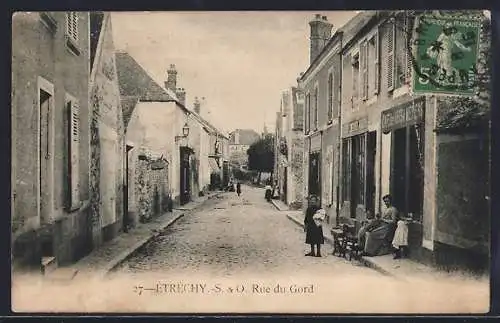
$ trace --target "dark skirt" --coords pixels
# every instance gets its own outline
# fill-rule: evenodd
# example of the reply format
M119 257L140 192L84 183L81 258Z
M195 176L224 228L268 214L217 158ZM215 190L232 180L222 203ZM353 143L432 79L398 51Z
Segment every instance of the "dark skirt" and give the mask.
M324 244L324 239L322 226L318 226L314 224L310 224L306 226L306 244Z

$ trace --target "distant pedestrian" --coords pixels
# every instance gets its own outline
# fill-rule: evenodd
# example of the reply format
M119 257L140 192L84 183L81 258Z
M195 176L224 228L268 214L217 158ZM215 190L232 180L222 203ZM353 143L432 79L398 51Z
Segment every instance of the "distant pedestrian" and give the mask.
M317 224L318 221L315 221L314 217L317 211L320 210L319 204L318 197L312 194L309 198L308 206L306 210L304 221L304 228L306 232L306 244L309 244L311 248L311 251L304 255L308 256L312 256L321 257L321 244L324 244L324 238L323 233L322 226ZM315 255L314 248L316 244L316 253Z
M238 180L236 187L236 191L238 196L240 196L241 192L241 184Z

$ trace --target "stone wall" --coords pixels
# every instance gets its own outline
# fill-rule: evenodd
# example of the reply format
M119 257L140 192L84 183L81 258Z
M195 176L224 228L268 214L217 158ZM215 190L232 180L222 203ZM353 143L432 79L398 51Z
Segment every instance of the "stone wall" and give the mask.
M164 168L160 168L154 167L158 161L150 159L144 160L140 158L137 162L135 169L135 193L135 199L137 203L137 211L140 222L146 222L168 210L168 202L170 201L168 179L168 167L163 165Z

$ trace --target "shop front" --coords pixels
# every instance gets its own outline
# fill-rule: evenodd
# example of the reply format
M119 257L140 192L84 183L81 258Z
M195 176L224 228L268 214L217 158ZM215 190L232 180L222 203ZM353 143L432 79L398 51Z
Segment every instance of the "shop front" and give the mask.
M375 213L375 194L376 190L375 171L376 139L377 138L376 131L368 131L367 125L369 120L366 117L343 124L342 132L342 208L341 212L342 216L351 218L364 219L366 210Z
M422 242L422 231L424 192L424 154L425 120L424 116L425 110L425 97L420 97L395 106L382 112L381 116L382 140L390 142L390 151L389 192L393 198L393 203L403 217L408 217L414 220L410 223L409 238L410 247L420 247Z

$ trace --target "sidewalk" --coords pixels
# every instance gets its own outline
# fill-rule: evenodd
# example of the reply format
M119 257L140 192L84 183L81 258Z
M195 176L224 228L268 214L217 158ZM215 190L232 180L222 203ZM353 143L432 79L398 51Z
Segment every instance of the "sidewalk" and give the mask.
M394 260L392 255L386 255L384 256L370 257L364 256L360 258L360 262L364 265L377 271L384 275L390 276L399 280L407 280L407 278L426 276L432 277L435 279L438 277L449 277L449 273L442 272L437 269L414 261L410 259L400 259ZM274 200L272 201L278 210L286 212L287 217L292 221L301 226L303 226L303 219L304 217L301 211L289 211L287 206L282 202L278 200ZM331 234L331 230L332 226L328 224L323 224L323 233L326 241L332 245L333 245L333 238Z
M94 250L89 254L71 266L57 268L55 271L47 275L47 279L68 281L69 280L102 278L113 269L128 258L132 253L157 236L164 230L186 214L200 206L209 199L215 198L223 192L210 192L207 196L201 197L178 208L174 208L173 212L169 212L155 218L151 222L143 223L139 223L136 228L131 229L128 233L122 233L112 240L105 243L99 248Z

